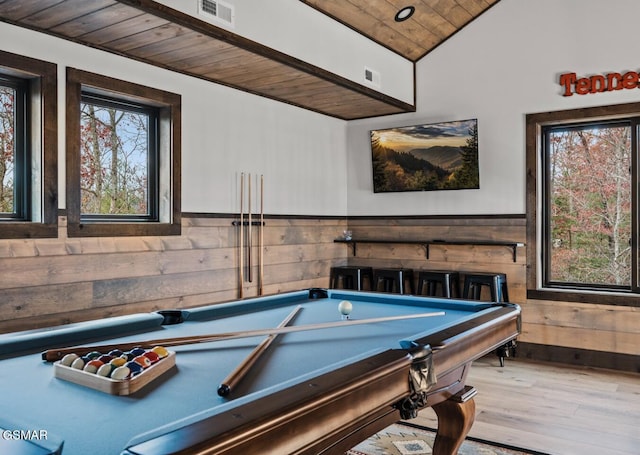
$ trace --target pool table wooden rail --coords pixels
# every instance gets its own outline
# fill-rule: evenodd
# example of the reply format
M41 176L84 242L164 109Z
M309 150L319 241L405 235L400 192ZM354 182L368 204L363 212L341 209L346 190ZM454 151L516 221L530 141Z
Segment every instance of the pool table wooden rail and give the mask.
M240 453L247 455L273 453L311 455L343 453L363 440L402 418L400 411L401 404L411 393L408 378L413 359L411 354L401 349L392 349L225 412L212 415L170 431L164 426L156 434L144 435L132 440L123 455L155 455L160 453L229 455ZM473 423L475 407L472 397L466 401L458 398L465 392L465 381L472 361L515 339L520 332L520 307L509 303L490 313L416 340L417 344L433 344L433 363L437 376L437 383L428 391L427 406L432 406L440 421L433 453L437 455L454 455Z

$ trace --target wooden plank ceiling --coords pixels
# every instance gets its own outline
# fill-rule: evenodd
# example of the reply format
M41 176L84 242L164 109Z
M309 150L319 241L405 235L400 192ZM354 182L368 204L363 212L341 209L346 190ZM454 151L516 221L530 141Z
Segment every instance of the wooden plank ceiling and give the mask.
M32 29L127 57L346 120L415 111L414 106L242 37L150 0L0 0L0 20ZM500 0L300 0L304 3L337 20L412 61L418 60ZM408 5L414 8L413 16L401 22L394 21L395 14Z
M414 106L254 42L150 0L0 0L0 20L158 66L346 120L415 111Z
M415 62L499 1L500 0L301 0L302 2L335 19L410 60ZM395 15L405 7L414 7L413 16L403 21L395 21Z

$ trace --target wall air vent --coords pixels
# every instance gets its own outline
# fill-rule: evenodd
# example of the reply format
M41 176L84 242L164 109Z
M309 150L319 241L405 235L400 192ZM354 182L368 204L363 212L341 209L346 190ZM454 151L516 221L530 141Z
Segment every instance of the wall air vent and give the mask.
M364 82L368 84L377 88L380 88L381 84L381 78L380 73L370 68L366 67L364 69Z
M222 24L233 27L235 18L234 9L232 5L216 0L198 0L199 10L199 14Z

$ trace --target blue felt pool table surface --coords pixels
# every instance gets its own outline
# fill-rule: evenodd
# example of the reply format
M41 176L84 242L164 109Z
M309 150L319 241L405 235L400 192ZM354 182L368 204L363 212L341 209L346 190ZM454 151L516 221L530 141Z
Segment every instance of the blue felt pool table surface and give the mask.
M416 339L497 308L488 303L401 296L374 293L328 290L328 298L309 299L309 290L300 291L185 310L185 322L174 325L160 325L161 318L154 313L75 324L69 327L0 336L0 350L3 342L12 350L11 337L22 342L18 345L29 347L31 352L18 355L0 351L0 427L7 429L46 430L51 441L64 440L63 455L118 454L141 433L164 431L156 429L177 421L195 419L194 415L215 414L354 361L388 349L399 349L401 340ZM339 321L338 303L343 300L352 301L353 310L350 316L352 320L438 311L445 311L442 316L292 333L281 335L228 398L219 397L216 390L221 382L264 337L256 337L172 347L176 354L176 366L138 392L128 396L114 396L54 377L52 364L41 361L40 352L45 348L88 344L81 333L102 334L99 341L112 343L275 327L299 304L302 308L291 325ZM129 327L124 322L140 320Z

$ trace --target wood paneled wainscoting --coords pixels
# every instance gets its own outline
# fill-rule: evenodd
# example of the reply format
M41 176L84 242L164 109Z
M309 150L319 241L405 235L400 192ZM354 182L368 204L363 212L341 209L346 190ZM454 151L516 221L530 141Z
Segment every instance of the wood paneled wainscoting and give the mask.
M516 248L515 261L512 247L500 246L431 244L427 260L425 247L418 244L358 244L355 257L350 245L334 242L348 226L356 239L480 241L525 243L526 221L524 215L509 216L357 217L347 219L337 217L266 216L264 231L264 295L310 287L328 287L330 266L356 264L377 267L409 267L415 270L432 269L499 272L507 275L510 300L522 306L523 330L518 342L518 356L535 359L640 372L640 307L526 299L526 245ZM170 308L184 308L237 299L239 295L239 229L231 224L238 218L228 214L188 214L182 214L182 234L178 236L67 238L65 217L60 217L58 239L0 239L0 333L31 329L126 314ZM252 282L244 281L243 297L258 295L258 233L254 230Z
M184 308L237 299L239 295L239 255L238 228L231 224L238 219L232 215L182 214L182 235L159 237L116 237L66 238L66 217L60 217L58 238L50 239L0 240L0 333L31 329L126 314L172 308ZM264 232L264 294L328 285L330 267L335 263L345 264L346 259L344 246L333 243L346 227L346 219L337 217L317 218L277 216L266 216ZM243 287L244 298L258 295L258 230L253 228L252 282L245 281Z

